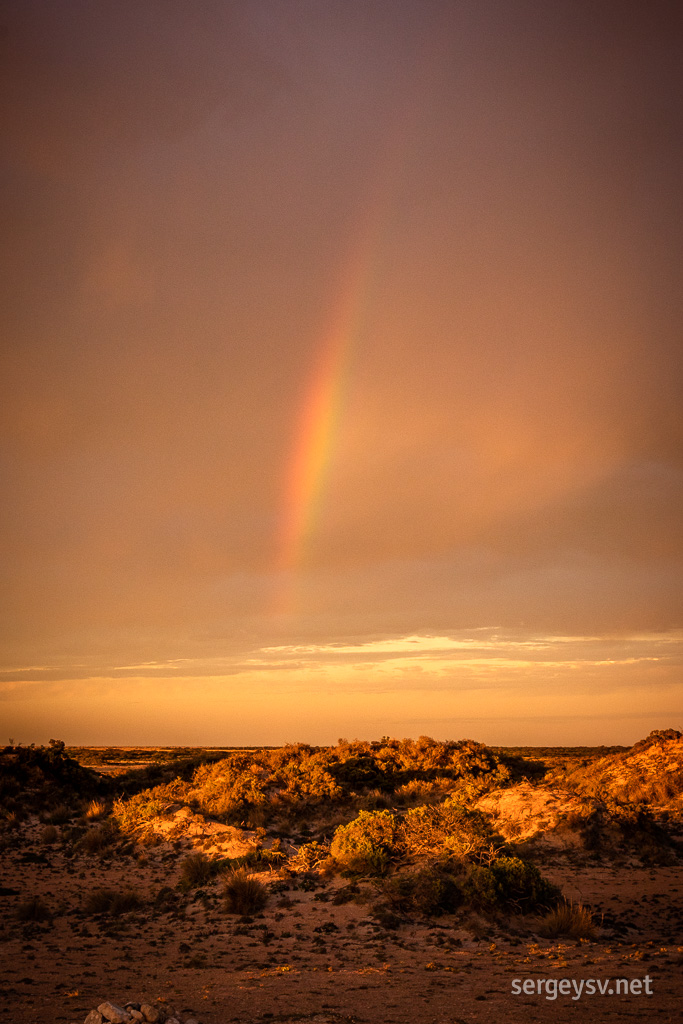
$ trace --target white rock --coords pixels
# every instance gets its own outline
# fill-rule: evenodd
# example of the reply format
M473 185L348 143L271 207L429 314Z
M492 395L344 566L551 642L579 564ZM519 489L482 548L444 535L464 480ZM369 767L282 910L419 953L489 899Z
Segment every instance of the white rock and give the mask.
M104 1019L112 1024L130 1024L132 1019L129 1013L124 1009L110 1002L104 1002L97 1007L97 1009Z

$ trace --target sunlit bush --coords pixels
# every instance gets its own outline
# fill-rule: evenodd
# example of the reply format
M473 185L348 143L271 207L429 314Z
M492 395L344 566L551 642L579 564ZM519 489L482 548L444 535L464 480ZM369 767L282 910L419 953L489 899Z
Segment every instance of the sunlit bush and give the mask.
M462 859L481 860L491 860L503 842L494 835L486 818L481 812L470 810L452 800L436 806L421 806L408 810L401 821L398 831L402 844L409 855L431 855L445 853Z
M114 801L112 812L112 818L123 832L132 832L140 826L161 815L168 801L155 794L155 790L148 790L125 799L121 798Z
M344 869L363 874L382 874L387 868L392 855L395 851L397 835L397 817L387 809L379 811L363 811L347 825L338 827L335 832L330 847L330 854Z

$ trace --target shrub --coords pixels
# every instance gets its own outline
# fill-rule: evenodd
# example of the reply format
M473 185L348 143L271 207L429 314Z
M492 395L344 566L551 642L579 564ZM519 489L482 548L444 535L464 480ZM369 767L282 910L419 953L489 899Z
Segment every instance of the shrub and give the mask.
M502 845L502 840L493 833L485 817L481 812L470 810L452 800L437 806L420 806L407 811L400 825L400 835L407 853L414 855L435 854L445 852L460 859L490 860L495 856L496 847Z
M88 897L84 906L84 910L87 915L107 914L116 917L139 908L143 902L136 890L130 889L119 892L104 888L93 891Z
M73 817L73 813L67 805L63 803L56 806L53 810L46 815L46 819L48 823L55 825L65 824Z
M115 800L112 811L113 818L123 832L132 832L161 814L169 802L155 795L149 790L134 795L126 800L120 798Z
M52 914L49 907L40 897L34 896L17 907L16 915L20 921L27 922L31 921L35 922L51 920Z
M23 816L19 810L10 810L3 808L0 814L0 820L4 828L4 829L8 830L18 829Z
M386 808L390 807L391 802L388 794L377 788L370 790L361 797L359 802L363 809L372 810Z
M188 890L205 884L210 881L216 871L217 864L204 854L199 852L187 855L181 863L181 873L178 885L183 890Z
M288 866L291 870L298 871L309 871L319 867L328 859L330 852L329 844L314 842L303 844L289 860Z
M110 905L108 912L110 916L116 917L139 908L142 904L142 899L136 891L132 889L128 889L121 892L115 893Z
M439 778L429 781L419 778L414 778L396 788L393 797L396 804L404 807L439 802L454 784L448 779Z
M266 905L268 898L268 893L266 888L258 879L242 870L233 873L226 878L223 891L225 911L232 914L249 915L261 911Z
M55 825L46 825L41 832L41 842L46 845L49 845L57 841L59 833Z
M84 813L85 817L89 820L97 820L103 817L106 813L106 803L100 800L94 799L87 806Z
M246 868L250 868L281 867L286 858L285 854L277 847L273 849L255 848L242 855L232 858L227 858L221 862L219 870L230 870L235 871Z
M489 910L499 908L510 912L525 913L542 908L551 908L560 900L561 894L559 889L543 877L538 868L534 865L515 857L501 857L488 866L474 865L470 868L469 875L464 888L466 898L476 907Z
M383 887L384 895L392 908L402 913L416 913L429 917L440 916L445 913L450 913L463 903L463 894L461 881L457 878L442 865L432 864L413 873L400 875L388 880Z
M541 935L550 938L561 936L568 936L578 939L590 939L596 937L591 910L581 904L575 904L571 902L563 902L544 916L540 923L538 930Z
M100 853L111 848L117 837L116 829L111 825L105 825L89 830L78 840L77 849L85 853L90 854Z
M107 912L111 904L114 894L112 890L101 888L95 890L89 894L84 905L84 910L87 915L94 915Z
M395 815L386 809L378 811L361 811L358 816L348 824L337 828L332 839L330 850L331 855L344 869L363 874L382 874L386 871L395 846L397 835L397 823Z

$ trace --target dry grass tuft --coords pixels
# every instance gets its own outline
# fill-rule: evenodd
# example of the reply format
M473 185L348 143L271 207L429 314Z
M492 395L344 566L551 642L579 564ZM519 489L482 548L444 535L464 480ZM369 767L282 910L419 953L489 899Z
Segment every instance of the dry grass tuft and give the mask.
M46 825L41 832L41 842L46 845L50 845L57 841L59 834L59 832L55 825Z
M46 816L47 822L54 825L59 825L67 823L74 815L72 810L65 803L60 803L53 808Z
M111 848L117 837L116 830L108 825L104 824L85 833L78 842L77 846L80 851L89 854L103 853Z
M128 889L118 892L104 888L92 891L84 904L84 911L88 915L106 914L113 917L118 917L133 910L138 909L143 904L139 895L134 889Z
M542 919L538 930L541 935L548 938L555 938L561 936L567 936L577 939L590 939L595 937L595 931L592 914L589 908L581 904L576 904L572 902L564 902L550 912Z
M98 820L105 816L107 809L106 804L103 800L92 799L84 810L84 817L89 820Z
M17 918L21 921L28 922L44 921L51 920L52 914L47 904L39 896L34 896L18 906L16 913Z
M241 870L228 876L225 881L223 893L224 899L224 907L227 913L245 915L250 915L261 911L266 905L268 898L268 893L266 888L258 879Z
M200 851L186 856L181 864L181 873L178 887L183 890L187 890L201 886L209 882L216 872L216 864Z

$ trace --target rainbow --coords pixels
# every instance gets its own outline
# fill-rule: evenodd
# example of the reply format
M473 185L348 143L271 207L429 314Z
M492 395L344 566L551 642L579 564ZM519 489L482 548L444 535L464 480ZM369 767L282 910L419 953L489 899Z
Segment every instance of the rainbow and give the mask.
M282 571L293 571L303 560L305 548L312 535L319 515L345 395L353 353L364 313L372 250L368 233L349 262L327 330L323 334L307 384L295 428L293 442L285 476L282 523L278 545L277 568Z
M293 608L293 591L295 571L305 563L305 552L313 536L322 509L325 487L334 453L335 442L353 362L353 357L369 298L382 235L389 219L397 179L405 155L409 121L403 111L388 131L380 150L374 185L354 236L354 241L339 280L337 296L318 344L312 370L308 377L295 427L286 470L275 568L282 588L275 608L279 612L291 612Z

